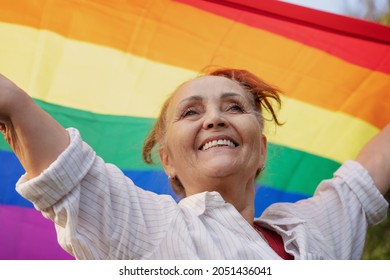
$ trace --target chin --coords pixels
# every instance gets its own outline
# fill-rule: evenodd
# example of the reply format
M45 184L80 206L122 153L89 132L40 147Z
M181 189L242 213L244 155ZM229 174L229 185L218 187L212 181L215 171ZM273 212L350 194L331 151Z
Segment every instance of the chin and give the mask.
M220 178L227 177L231 176L235 174L239 174L242 169L235 167L234 168L231 164L227 165L226 162L223 164L208 165L203 167L207 170L205 171L204 171L208 176L216 178Z

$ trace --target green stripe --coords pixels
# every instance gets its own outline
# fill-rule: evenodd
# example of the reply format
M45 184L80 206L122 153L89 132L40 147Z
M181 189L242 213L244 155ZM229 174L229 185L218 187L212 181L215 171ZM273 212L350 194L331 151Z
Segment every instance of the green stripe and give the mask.
M260 182L265 185L271 186L285 191L298 193L312 195L318 184L324 179L332 178L334 170L335 172L339 166L340 168L340 163L321 157L301 151L282 146L272 144L268 144L266 169L264 175L260 178Z
M107 162L113 163L122 169L132 170L161 169L160 165L151 166L144 163L141 156L142 148L144 140L155 120L154 119L122 116L103 115L46 103L38 100L35 100L39 105L50 114L65 127L74 127L79 130L84 140ZM332 177L332 173L341 165L331 160L286 147L268 143L267 166L263 176L258 180L263 184L277 188L286 191L311 195L318 184L321 180ZM0 140L0 148L3 150L10 150L8 145L4 140Z
M0 150L7 151L11 151L10 147L9 146L6 142L1 136L0 138Z
M145 118L122 116L106 115L93 113L75 109L59 106L36 100L39 105L56 119L60 123L65 127L74 127L78 129L82 137L96 152L100 156L107 162L113 163L123 169L151 169L156 167L145 164L142 160L141 153L144 141L155 120L150 118Z
M98 114L76 109L65 107L44 102L39 100L35 100L39 106L49 113L54 118L64 127L74 127L78 129L82 137L96 152L100 156L107 162L114 163L119 167L123 169L155 169L157 166L149 166L142 161L141 154L143 142L149 130L154 123L154 119L122 116L118 116ZM1 150L11 150L8 144L2 139L0 143Z

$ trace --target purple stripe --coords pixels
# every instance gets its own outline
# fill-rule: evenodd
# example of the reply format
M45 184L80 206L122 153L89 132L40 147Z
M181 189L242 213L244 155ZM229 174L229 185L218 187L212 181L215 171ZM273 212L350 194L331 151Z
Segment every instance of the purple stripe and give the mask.
M0 259L3 260L64 260L75 259L62 249L58 244L54 227L53 222L44 218L41 213L34 209L21 207L0 205L0 223L1 227L0 234Z

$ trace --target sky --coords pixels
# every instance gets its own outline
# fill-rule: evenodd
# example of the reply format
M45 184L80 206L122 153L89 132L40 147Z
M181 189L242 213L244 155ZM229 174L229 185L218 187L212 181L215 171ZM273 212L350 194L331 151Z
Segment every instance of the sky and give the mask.
M364 4L362 6L363 0L280 0L282 1L300 5L316 9L321 10L327 11L333 13L353 16L362 18L365 14ZM379 13L382 13L387 10L389 5L388 0L372 0L375 6L375 10Z

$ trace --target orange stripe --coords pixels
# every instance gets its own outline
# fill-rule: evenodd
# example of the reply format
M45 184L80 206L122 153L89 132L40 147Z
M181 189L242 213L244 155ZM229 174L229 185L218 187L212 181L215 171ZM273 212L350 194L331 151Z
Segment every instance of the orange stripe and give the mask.
M385 73L390 75L390 28L384 25L320 11L306 8L281 1L216 0L203 1L193 0L175 0L214 14L260 29L274 33L301 43L318 49L354 64L373 70Z
M280 86L288 96L331 110L344 112L362 119L380 128L389 121L389 117L377 113L381 111L390 111L390 95L386 93L390 86L389 75L369 70L346 62L316 49L268 32L247 26L182 4L169 1L141 1L126 5L121 2L55 1L27 1L22 4L18 1L3 1L1 5L5 11L0 14L0 20L19 23L42 29L48 29L74 39L108 46L157 61L197 71L210 64L249 69L272 83ZM319 88L330 95L317 95Z

